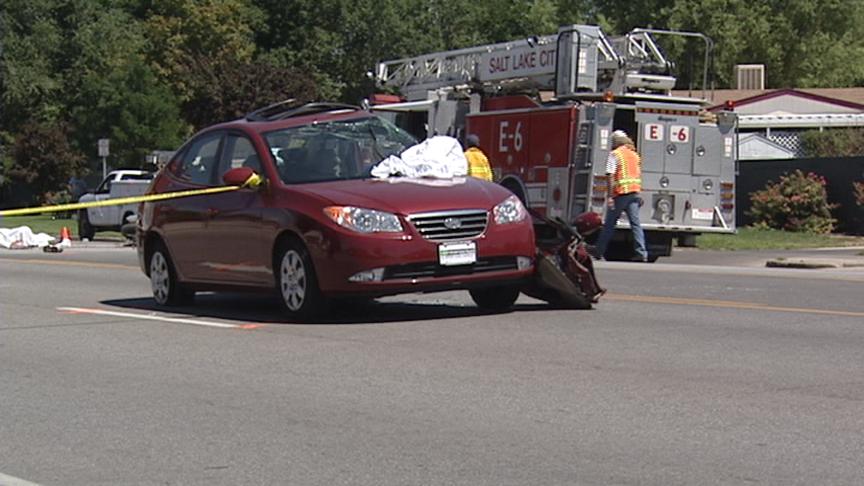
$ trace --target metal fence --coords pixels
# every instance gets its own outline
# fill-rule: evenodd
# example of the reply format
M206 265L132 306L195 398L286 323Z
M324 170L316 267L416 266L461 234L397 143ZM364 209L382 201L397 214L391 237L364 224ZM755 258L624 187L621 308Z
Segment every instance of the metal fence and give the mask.
M764 188L769 181L778 182L781 176L799 169L806 174L810 172L823 176L827 182L827 192L829 203L839 204L838 208L833 211L834 217L838 219L837 231L850 234L864 234L864 208L858 207L854 195L852 182L864 182L864 157L846 157L844 158L825 158L766 160L743 160L738 162L739 168L736 184L736 219L738 226L752 225L752 218L746 215L751 206L750 194Z

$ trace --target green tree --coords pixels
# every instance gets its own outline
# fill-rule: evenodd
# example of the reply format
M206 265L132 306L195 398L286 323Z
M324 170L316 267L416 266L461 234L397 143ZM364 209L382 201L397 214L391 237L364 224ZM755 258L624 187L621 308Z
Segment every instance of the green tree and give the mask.
M836 87L861 85L864 80L864 64L853 62L864 54L864 3L859 0L829 0L822 2L807 0L768 0L761 2L750 2L743 0L706 0L699 2L684 0L644 0L636 2L625 0L597 0L598 16L617 33L624 33L637 26L706 33L716 43L714 71L718 87L730 87L733 65L745 63L766 64L766 82L769 87ZM679 41L664 46L682 67L682 56L689 47ZM685 68L681 74L681 87L689 85L693 75Z
M0 26L2 30L2 45L0 93L4 107L3 127L11 129L30 119L56 120L62 118L70 106L74 105L86 79L96 75L107 76L143 48L144 40L141 31L131 17L121 10L105 6L103 1L95 0L68 0L64 1L38 0L5 0L0 8Z
M65 31L64 56L69 66L64 73L64 93L73 104L81 101L75 95L88 83L95 79L115 75L117 71L126 71L130 63L138 62L147 44L142 24L120 8L106 7L102 1L94 0L76 0L77 7L65 17Z
M185 118L198 129L219 122L235 119L255 109L280 101L293 98L302 101L311 101L317 98L316 86L302 71L277 67L264 63L242 63L222 64L206 59L199 59L191 68L191 84L197 87L184 105Z
M353 102L372 91L372 85L367 75L379 61L489 43L506 41L556 32L558 25L583 19L589 2L560 0L489 0L482 2L463 0L296 0L289 2L274 0L260 0L256 4L264 11L266 20L255 40L267 59L282 66L293 66L305 69L317 80L322 96Z
M711 38L714 44L710 68L713 72L713 79L717 86L730 88L734 65L745 63L763 63L770 68L778 63L782 53L773 25L775 18L768 5L741 0L706 0L698 4L679 1L672 7L664 11L667 29L702 33ZM664 47L672 53L671 57L678 62L680 79L679 88L692 87L701 88L704 48L702 43L692 41L668 43L669 39L665 37L660 39ZM764 42L752 42L761 38ZM693 60L694 51L698 57Z
M245 0L166 0L148 3L146 7L138 8L138 14L143 16L144 30L148 43L146 54L151 66L159 77L170 85L183 102L190 99L200 87L188 82L191 67L200 59L206 58L219 65L250 62L256 50L252 35L261 22L261 11Z
M774 78L771 85L779 87L832 87L859 86L864 84L864 65L858 61L864 54L864 3L859 0L827 0L816 2L809 0L771 0L772 10L777 19L773 24L778 36L777 43L782 49L779 62L767 67L769 75ZM761 44L763 39L756 39Z
M64 190L69 175L80 172L84 166L84 156L69 144L69 128L63 123L36 123L30 122L25 124L16 139L11 156L13 163L6 173L13 183L21 183L29 185L36 194L40 202L44 202L50 193Z
M72 111L76 127L76 137L88 149L95 150L95 142L100 138L110 138L112 146L112 158L117 166L132 167L141 167L145 160L145 155L156 149L176 148L189 131L188 126L181 117L179 101L167 85L162 84L143 61L131 60L129 64L119 67L104 77L95 74L87 79L79 96L80 104Z
M501 42L525 38L529 36L554 34L563 23L558 13L558 8L552 0L493 0L482 3L478 18L473 20L479 22L477 30L482 33L488 33L485 42Z
M256 42L260 49L259 60L281 67L303 69L314 80L321 98L356 103L371 87L367 73L374 68L376 62L395 53L400 53L403 46L411 42L423 43L423 36L411 32L409 9L396 0L296 0L289 2L278 0L260 0L256 3L263 11L267 20L256 34Z
M63 70L58 63L64 41L62 30L52 12L52 0L6 0L0 4L0 46L0 101L3 105L0 126L7 131L13 131L29 118L56 118L62 111L62 78L57 74Z

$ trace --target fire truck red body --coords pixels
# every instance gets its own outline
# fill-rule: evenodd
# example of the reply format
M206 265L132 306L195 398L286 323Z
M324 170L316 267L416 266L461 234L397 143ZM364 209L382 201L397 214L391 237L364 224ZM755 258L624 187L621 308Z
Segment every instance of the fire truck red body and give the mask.
M646 234L650 259L670 255L674 240L692 244L695 234L734 232L734 187L736 168L736 118L733 112L706 113L704 99L670 96L676 79L649 31L637 30L621 38L608 39L594 26L565 26L554 36L433 54L379 64L379 81L385 86L398 89L405 102L376 105L378 111L391 112L398 123L419 135L448 134L460 138L475 133L493 168L494 179L518 195L530 207L551 217L570 221L584 211L605 212L608 187L605 169L613 130L624 129L636 143L643 160L643 202L639 216ZM606 257L628 259L632 247L625 217L621 222ZM706 38L698 34L655 32ZM706 39L706 57L712 44Z

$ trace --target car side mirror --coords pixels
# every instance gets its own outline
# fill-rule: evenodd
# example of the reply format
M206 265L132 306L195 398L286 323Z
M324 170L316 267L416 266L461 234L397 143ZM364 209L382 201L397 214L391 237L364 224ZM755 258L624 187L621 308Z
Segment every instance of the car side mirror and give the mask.
M222 178L224 183L231 186L242 186L248 182L253 176L257 177L257 175L253 169L249 167L237 167L229 170L223 174ZM249 187L256 187L258 186L251 185Z

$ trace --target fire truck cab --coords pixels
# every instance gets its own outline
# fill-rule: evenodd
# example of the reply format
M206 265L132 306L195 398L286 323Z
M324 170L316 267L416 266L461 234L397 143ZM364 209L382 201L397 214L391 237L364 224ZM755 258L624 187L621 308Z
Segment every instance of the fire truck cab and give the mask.
M568 222L586 210L604 214L609 185L605 171L613 130L625 130L636 143L643 163L640 220L645 231L650 260L671 254L674 239L691 244L697 234L709 232L734 233L734 188L736 171L737 121L734 112L709 113L704 98L671 96L675 81L672 66L654 40L655 35L672 35L699 38L705 42L703 85L707 82L708 57L714 44L702 34L638 29L618 38L607 38L596 26L572 25L563 27L554 35L385 62L378 65L378 84L397 92L397 97L374 96L372 109L391 115L397 123L421 137L444 133L464 140L465 134L476 134L493 168L494 179L515 193L530 207L553 218L559 217ZM630 258L632 248L626 217L620 221L606 258Z

